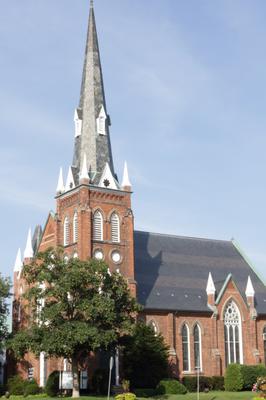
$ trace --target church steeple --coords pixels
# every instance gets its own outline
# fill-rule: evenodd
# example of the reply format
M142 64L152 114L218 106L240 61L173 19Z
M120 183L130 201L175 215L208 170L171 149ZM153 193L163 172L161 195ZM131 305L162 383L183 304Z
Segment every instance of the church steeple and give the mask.
M80 97L79 106L75 114L76 129L73 165L80 173L85 155L87 162L87 168L89 172L92 184L98 184L103 171L107 162L113 175L114 171L109 131L110 119L107 113L101 64L95 18L93 5L93 1L90 0L90 8L89 21L86 46Z

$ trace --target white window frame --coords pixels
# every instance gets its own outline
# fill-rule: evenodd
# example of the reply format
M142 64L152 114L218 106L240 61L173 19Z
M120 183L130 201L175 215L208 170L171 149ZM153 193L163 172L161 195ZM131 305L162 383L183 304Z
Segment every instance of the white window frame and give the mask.
M64 239L63 237L64 246L65 246L69 245L70 241L70 229L69 218L66 216L64 220Z
M113 212L111 216L111 241L114 243L120 243L120 220L118 214L115 212Z
M239 360L240 364L243 364L243 351L242 328L242 320L240 312L238 307L235 302L231 299L226 304L224 311L224 332L225 332L226 329L227 341L227 355L228 359L225 362L227 366L231 363L235 363L237 362L236 357L236 346L235 329L236 325L238 327L239 339ZM234 358L233 360L231 360L230 343L230 332L229 330L232 325L233 333ZM234 319L233 317L233 313L232 316L226 315L229 308L230 307L232 307L235 317ZM226 338L225 334L224 334L225 340L225 347L226 345ZM225 356L226 358L226 354L225 352Z
M184 362L183 345L183 328L186 327L187 333L187 339L188 357L188 370L183 370L183 372L190 372L191 370L191 362L190 345L190 332L189 327L187 323L184 323L182 326L181 330L182 346L182 367L184 366Z
M96 210L93 216L93 240L98 241L103 241L103 216L101 211L100 210Z
M193 336L194 354L194 363L196 363L195 352L195 338L194 331L197 326L199 330L199 350L200 368L200 372L204 371L203 370L202 361L202 333L201 328L198 322L194 325L193 332Z
M78 214L76 210L73 217L73 241L75 244L78 240Z

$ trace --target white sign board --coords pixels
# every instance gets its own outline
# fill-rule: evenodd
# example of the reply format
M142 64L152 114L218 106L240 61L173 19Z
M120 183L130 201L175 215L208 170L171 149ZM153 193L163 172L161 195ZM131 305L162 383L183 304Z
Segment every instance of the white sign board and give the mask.
M64 371L63 373L62 371L62 389L73 389L73 379L72 372L68 372Z

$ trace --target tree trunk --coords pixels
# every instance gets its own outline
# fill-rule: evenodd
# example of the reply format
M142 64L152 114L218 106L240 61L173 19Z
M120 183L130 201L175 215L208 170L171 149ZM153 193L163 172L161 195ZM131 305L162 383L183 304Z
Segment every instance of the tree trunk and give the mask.
M79 386L80 388L79 381L79 375L78 366L78 362L75 356L73 356L72 359L72 369L73 381L73 385L72 398L78 398L80 397L80 393Z

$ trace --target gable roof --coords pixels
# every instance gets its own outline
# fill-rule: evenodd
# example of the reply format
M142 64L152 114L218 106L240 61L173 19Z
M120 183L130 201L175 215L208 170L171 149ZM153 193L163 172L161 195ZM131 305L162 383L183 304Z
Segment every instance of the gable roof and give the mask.
M244 300L247 281L249 274L255 290L255 304L258 314L266 314L266 287L231 241L194 238L135 231L134 236L135 268L135 278L137 282L137 299L146 309L187 311L192 312L210 312L207 302L206 286L209 272L211 272L216 289L216 296L220 292L228 275L231 275Z

